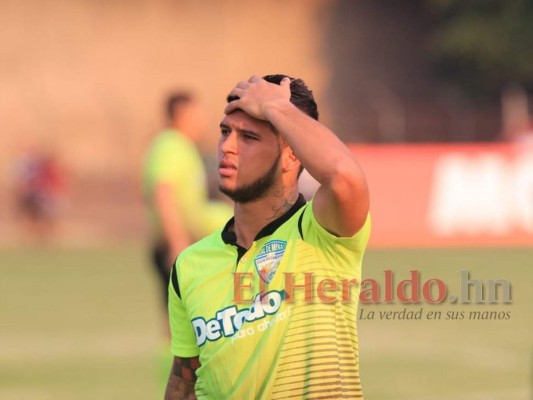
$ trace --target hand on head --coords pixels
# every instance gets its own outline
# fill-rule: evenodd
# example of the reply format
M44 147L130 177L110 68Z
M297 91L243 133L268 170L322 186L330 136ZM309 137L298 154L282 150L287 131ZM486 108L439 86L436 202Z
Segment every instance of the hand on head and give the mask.
M229 102L224 111L227 114L239 109L245 112L252 117L263 120L267 120L266 112L270 106L282 103L290 102L291 93L290 88L290 78L287 77L282 80L279 85L265 81L264 79L254 75L247 81L241 81L232 89L228 96L228 99L235 98Z

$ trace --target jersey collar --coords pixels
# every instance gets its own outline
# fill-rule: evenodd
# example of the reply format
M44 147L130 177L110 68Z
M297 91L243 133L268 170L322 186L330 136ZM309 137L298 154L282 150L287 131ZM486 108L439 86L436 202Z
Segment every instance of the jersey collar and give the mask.
M278 228L291 218L298 210L306 204L306 200L302 194L300 194L297 200L286 213L281 216L275 220L271 222L261 229L254 239L256 241L262 238L273 234L276 230ZM221 235L222 239L224 243L232 245L237 246L237 238L235 232L229 230L234 224L234 217L232 217L227 223L223 229Z

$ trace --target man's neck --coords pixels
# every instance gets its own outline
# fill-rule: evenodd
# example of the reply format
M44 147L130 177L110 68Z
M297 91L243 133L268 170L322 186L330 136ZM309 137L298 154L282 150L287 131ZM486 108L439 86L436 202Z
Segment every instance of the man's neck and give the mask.
M257 235L265 226L283 215L294 205L298 198L299 194L297 184L289 188L273 188L266 196L251 202L245 203L235 203L235 224L233 229L237 237L237 243L244 248L249 248Z

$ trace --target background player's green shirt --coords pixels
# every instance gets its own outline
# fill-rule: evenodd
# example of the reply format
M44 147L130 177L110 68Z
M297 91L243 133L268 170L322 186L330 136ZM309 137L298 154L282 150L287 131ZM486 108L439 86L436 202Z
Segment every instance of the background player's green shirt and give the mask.
M197 372L196 395L201 399L221 399L342 398L362 398L359 369L356 313L359 295L359 285L351 288L351 302L343 302L342 281L360 280L362 260L369 236L370 218L355 236L348 238L339 238L329 233L318 224L312 212L312 202L307 206L302 196L288 213L264 228L247 251L235 244L235 235L226 229L216 232L182 252L175 264L169 289L169 314L172 336L172 353L181 357L199 356L201 365ZM329 298L336 297L337 301L328 303L317 297L318 287L326 278L331 280L323 289ZM331 290L333 282L337 282L338 290ZM307 278L307 289L297 286L305 283ZM234 283L241 282L240 290ZM314 294L314 300L305 297ZM237 303L236 298L246 299Z
M230 206L221 202L209 202L208 198L205 168L201 157L196 147L192 141L175 129L166 129L159 133L152 143L146 156L143 168L143 190L149 206L149 211L153 229L153 234L156 238L162 235L161 224L153 202L153 196L155 188L158 183L165 183L172 186L176 202L176 207L180 212L191 235L197 239L201 238L219 228L230 218L232 210Z

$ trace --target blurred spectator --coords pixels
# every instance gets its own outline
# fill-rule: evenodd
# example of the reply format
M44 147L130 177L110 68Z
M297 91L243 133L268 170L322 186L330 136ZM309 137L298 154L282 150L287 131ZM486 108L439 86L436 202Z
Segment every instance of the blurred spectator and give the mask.
M17 213L25 230L25 236L43 242L50 240L55 231L63 202L65 193L65 174L53 153L45 151L32 144L26 148L14 162L13 171L13 183Z
M502 97L502 112L503 130L502 135L505 140L520 144L533 143L533 119L530 114L529 109L529 97L527 92L521 85L511 85L505 88Z
M533 119L529 119L528 121L509 130L504 133L504 137L508 140L520 144L520 143L527 144L533 144Z

